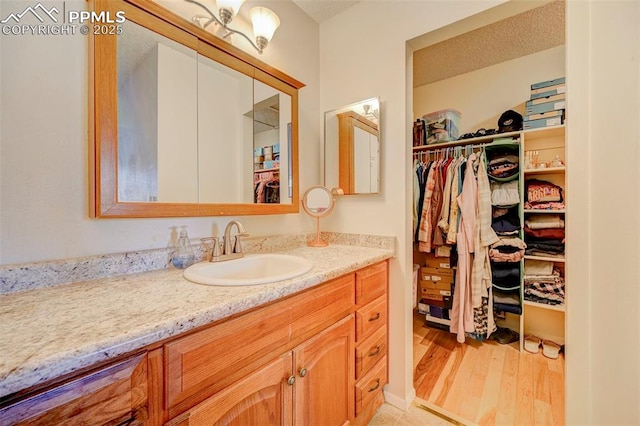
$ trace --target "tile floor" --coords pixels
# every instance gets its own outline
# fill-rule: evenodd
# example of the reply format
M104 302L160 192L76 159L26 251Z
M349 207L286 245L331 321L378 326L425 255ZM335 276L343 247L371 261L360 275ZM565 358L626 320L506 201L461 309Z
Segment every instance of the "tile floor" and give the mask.
M420 426L429 425L446 426L459 424L450 422L445 419L416 406L415 401L407 411L403 411L389 404L383 404L368 424L368 426Z

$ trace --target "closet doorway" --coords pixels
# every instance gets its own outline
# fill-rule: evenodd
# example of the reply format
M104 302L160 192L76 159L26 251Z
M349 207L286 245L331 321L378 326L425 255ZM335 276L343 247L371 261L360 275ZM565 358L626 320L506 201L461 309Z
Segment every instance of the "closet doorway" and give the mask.
M417 397L427 402L429 407L453 418L484 425L517 424L565 424L565 366L564 353L566 307L564 253L549 255L528 251L519 262L519 282L514 309L494 313L497 329L493 339L467 333L463 344L449 329L452 315L451 306L457 280L457 245L450 246L451 256L441 249L438 257L424 253L426 246L419 248L417 235L413 252L414 268L418 267L414 281L416 304L413 311L414 352L414 385ZM458 122L446 114L445 127L455 124L457 136L466 135L476 148L459 149L463 154L481 153L484 145L494 143L493 131L508 134L519 148L519 166L518 189L522 206L513 207L521 222L517 235L534 247L536 242L525 231L534 216L527 189L534 180L547 182L561 188L564 203L569 197L564 188L566 110L558 106L553 113L563 118L541 129L509 132L499 128L498 121L503 112L513 109L529 121L537 117L527 117L527 101L532 100L533 84L565 77L565 1L509 2L413 40L409 44L413 49L413 121L434 112L455 110L462 113ZM437 151L437 144L413 150L414 160L430 166L434 159L458 155L453 149ZM559 284L552 291L562 291L561 298L530 293L530 284L551 277ZM533 267L539 260L550 270L544 279L533 280ZM451 281L453 294L448 301L445 290L436 304L434 293L443 289L447 281ZM554 203L553 217L564 223L568 218L564 209ZM436 277L429 288L421 288L421 281L428 281L430 272ZM454 149L458 140L441 142ZM536 154L533 166L529 152ZM417 234L414 208L414 234ZM536 349L536 337L542 342ZM418 194L416 204L423 199Z

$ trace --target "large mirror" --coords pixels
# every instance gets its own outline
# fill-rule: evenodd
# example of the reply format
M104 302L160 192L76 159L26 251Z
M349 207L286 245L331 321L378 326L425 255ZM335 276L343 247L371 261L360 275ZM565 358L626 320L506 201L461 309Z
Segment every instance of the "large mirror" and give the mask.
M93 41L95 143L93 212L96 217L156 217L287 213L298 211L297 164L297 90L303 84L257 61L255 65L247 54L235 56L218 48L217 43L225 43L176 16L167 19L166 10L154 3L141 2L144 11L131 4L119 3L118 9L126 9L127 19L119 36L97 35ZM97 0L96 7L108 10L113 2Z
M325 113L325 186L331 188L339 188L341 193L348 195L380 193L380 103L379 98L371 98L366 100L354 103Z

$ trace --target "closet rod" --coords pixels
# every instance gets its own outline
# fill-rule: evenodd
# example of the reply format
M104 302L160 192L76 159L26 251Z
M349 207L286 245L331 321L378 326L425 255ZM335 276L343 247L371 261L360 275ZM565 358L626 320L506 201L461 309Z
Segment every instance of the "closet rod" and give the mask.
M487 144L491 144L495 139L512 138L517 136L518 138L515 139L519 140L520 134L524 131L516 131L512 132L507 132L473 138L459 140L429 145L416 146L412 147L413 151L419 151L450 147L459 146L482 143Z

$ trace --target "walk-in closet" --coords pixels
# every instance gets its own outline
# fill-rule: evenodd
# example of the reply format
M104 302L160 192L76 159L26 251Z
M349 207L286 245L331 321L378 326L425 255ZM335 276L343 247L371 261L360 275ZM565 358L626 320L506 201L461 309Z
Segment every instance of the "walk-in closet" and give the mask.
M413 52L413 114L412 179L414 325L414 385L417 396L435 410L454 418L484 425L501 424L565 424L565 316L572 284L566 275L565 224L570 218L565 173L569 166L565 142L570 113L566 103L569 84L565 78L565 1L502 5L424 36L423 47Z

